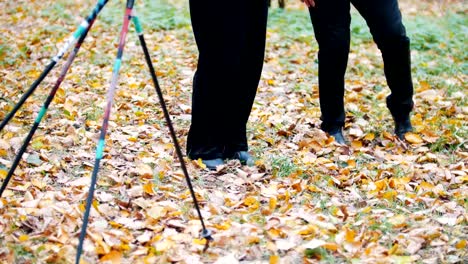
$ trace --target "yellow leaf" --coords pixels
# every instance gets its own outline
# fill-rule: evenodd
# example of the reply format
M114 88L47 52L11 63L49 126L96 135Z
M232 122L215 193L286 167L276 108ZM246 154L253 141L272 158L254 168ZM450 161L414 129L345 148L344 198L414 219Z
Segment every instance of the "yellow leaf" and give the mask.
M385 192L382 197L387 200L391 200L390 201L394 200L397 194L398 193L394 190L389 190Z
M398 244L396 244L389 250L388 254L391 255L396 253L398 249Z
M248 236L247 239L247 244L256 244L260 242L260 238L256 236Z
M86 208L85 205L85 203L80 203L79 206L79 210L82 212L84 212Z
M361 210L361 212L366 214L370 212L371 212L372 208L369 206L364 208Z
M363 138L366 140L371 141L375 138L375 134L373 133L369 133Z
M302 229L297 233L300 235L307 235L316 234L314 233L318 232L318 228L316 226L312 225L308 225L304 228Z
M386 139L392 140L394 138L392 134L386 131L383 132L383 137Z
M196 160L196 164L197 164L199 168L206 169L206 165L203 163L201 158L197 159L199 160Z
M406 136L404 136L407 141L412 144L419 144L423 142L422 138L418 135L414 133L409 132L404 135Z
M384 179L374 182L377 191L380 191L386 188L387 184L387 180L385 179Z
M307 188L309 191L314 192L320 192L320 191L317 187L313 185L309 185Z
M123 243L120 245L120 249L123 251L127 251L131 249L130 245L127 244L127 243Z
M99 212L99 207L98 209L99 204L97 200L93 200L92 205L93 206L95 210Z
M6 170L0 169L0 178L5 179L8 173Z
M337 251L336 250L338 249L338 245L335 243L326 243L322 246L325 248L329 250Z
M275 197L271 197L269 200L269 206L270 210L274 210L276 208L277 204L277 199Z
M454 246L458 249L461 249L466 248L467 244L467 241L465 240L461 240Z
M112 251L105 255L100 259L101 262L108 261L109 261L113 264L121 263L122 259L122 253L114 250L112 250Z
M345 241L350 243L354 242L356 233L354 230L346 228L345 235Z
M274 85L275 81L271 79L267 80L268 85Z
M18 238L20 242L24 242L28 240L29 238L29 236L24 234L22 236L21 234Z
M357 149L362 148L363 145L361 141L357 140L355 142L354 140L351 144L352 148L353 148Z
M348 166L353 168L356 167L356 161L355 160L351 160L351 159L347 161Z
M260 205L260 204L255 197L250 196L248 197L244 200L244 204L248 206L252 211L258 209Z
M273 238L278 238L281 234L282 232L279 230L275 228L273 228L267 231L267 233Z
M213 226L217 229L222 230L228 230L231 226L229 222L225 222L221 224L216 224Z
M205 238L201 239L199 239L195 238L194 240L193 238L193 243L199 245L204 245L206 244L206 240Z
M153 184L154 183L150 182L146 184L144 184L143 189L145 193L152 195L156 194L155 193L153 189Z
M420 81L419 84L419 88L417 88L417 92L421 92L427 90L428 90L432 87L431 86L427 81Z
M269 259L269 264L279 264L280 258L278 255L271 255Z
M425 190L431 190L435 188L436 187L432 184L425 181L423 181L422 183L421 181L420 187L424 189Z

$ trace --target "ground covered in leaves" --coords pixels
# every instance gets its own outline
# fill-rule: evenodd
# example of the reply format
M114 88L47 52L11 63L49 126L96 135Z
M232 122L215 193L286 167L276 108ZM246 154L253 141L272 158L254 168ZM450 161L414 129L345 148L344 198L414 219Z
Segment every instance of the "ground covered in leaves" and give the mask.
M354 11L351 30L353 38L346 84L347 126L344 133L351 142L349 147L338 146L320 130L317 84L316 45L307 12L300 4L289 1L287 10L271 9L264 71L249 125L251 152L256 157L256 167L245 167L233 161L216 172L208 172L198 161L187 161L205 220L214 237L209 249L203 253L204 241L199 239L200 226L165 124L134 29L129 34L91 217L84 249L86 262L137 263L248 263L460 263L467 260L467 199L468 165L467 136L468 111L466 90L467 70L466 38L468 21L464 1L402 1L401 6L408 32L411 37L416 106L413 117L415 132L402 141L394 138L391 117L385 106L385 98L389 93L383 74L381 58L364 22ZM72 263L74 259L94 157L124 6L124 1L110 1L94 26L0 202L0 263ZM1 1L0 9L0 120L5 116L57 51L59 46L89 12L94 0L60 1ZM136 1L154 62L180 141L184 147L190 121L191 80L196 66L197 52L190 26L186 1ZM61 67L62 61L0 136L0 178L4 179L14 157Z

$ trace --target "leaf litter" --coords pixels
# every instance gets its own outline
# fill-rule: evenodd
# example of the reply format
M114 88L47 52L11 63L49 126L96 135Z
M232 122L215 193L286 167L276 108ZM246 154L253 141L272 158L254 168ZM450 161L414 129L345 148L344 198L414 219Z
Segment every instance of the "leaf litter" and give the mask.
M289 32L280 27L289 14L307 22L303 7L292 3L285 13L272 10L264 72L249 124L251 151L257 159L254 167L246 167L233 160L215 172L207 172L200 161L187 161L205 221L213 233L214 241L206 252L202 252L205 241L199 239L200 225L152 86L135 36L130 34L114 108L84 249L88 263L289 263L344 262L367 263L461 263L467 256L467 165L465 73L461 72L436 75L418 73L414 75L416 108L413 119L415 130L400 141L392 133L392 124L383 100L388 92L382 72L378 51L372 43L364 42L352 50L347 78L346 103L348 111L346 133L351 143L346 147L337 145L320 130L315 57L317 46L310 32ZM98 19L33 141L0 202L0 260L6 263L68 263L73 261L94 159L94 154L115 47L115 34L119 19L102 22ZM37 76L41 68L56 49L56 44L82 19L70 10L81 10L92 5L91 1L60 2L64 9L45 8L38 2L3 2L0 50L2 84L0 106L1 119ZM190 122L190 95L197 54L189 23L183 22L164 30L148 28L147 39L180 142L184 145ZM50 75L0 136L0 178L4 179L15 155L56 74ZM403 11L410 21L418 15L439 16L441 5L402 0ZM187 17L185 6L177 0L174 4L179 16ZM414 65L430 56L430 51L418 51ZM463 6L453 1L446 4L463 13ZM157 0L156 7L171 4ZM120 3L110 3L108 8L118 8ZM35 30L34 24L44 25L45 29Z

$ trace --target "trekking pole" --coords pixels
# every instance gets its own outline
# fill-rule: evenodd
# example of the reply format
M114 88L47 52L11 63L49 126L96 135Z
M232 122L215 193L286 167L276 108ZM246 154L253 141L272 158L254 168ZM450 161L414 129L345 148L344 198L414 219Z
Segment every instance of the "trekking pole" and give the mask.
M4 120L0 124L0 133L6 125L14 116L28 98L32 95L35 90L50 72L54 67L57 63L76 40L80 38L84 33L88 31L91 25L108 0L99 0L89 16L84 20L82 22L78 28L67 40L63 46L56 55L52 58L50 62L43 71L40 75L38 79L36 79L30 87L20 99L18 103L14 106L12 112L8 113Z
M81 46L84 41L96 18L96 15L92 15L91 20L87 21L87 25L81 33L79 39L76 44L74 48L70 54L56 82L50 92L46 100L40 110L36 118L32 127L24 141L19 151L16 156L10 169L0 188L0 197L1 197L7 186L11 178L30 142L41 121L45 115L47 111L50 104L54 98L57 91L64 79ZM103 5L108 1L106 0L102 1L98 1ZM97 14L102 7L92 12Z
M89 218L90 211L93 199L95 187L97 180L97 175L99 170L100 162L103 156L105 141L105 137L107 132L111 109L115 92L118 79L121 62L124 49L126 36L128 32L129 25L132 14L133 4L134 6L134 0L127 0L126 8L119 41L117 55L113 68L113 73L110 86L107 95L107 101L100 136L96 150L96 157L91 179L90 187L86 201L86 205L83 219L83 223L80 234L75 264L79 264L81 256Z
M206 243L205 250L208 248L209 242L213 240L211 236L211 232L206 228L193 187L186 166L185 162L183 158L182 152L175 133L170 116L165 103L162 93L151 59L145 40L142 26L140 22L138 17L134 14L132 18L134 24L139 38L140 43L142 47L149 70L159 99L160 104L162 108L166 122L170 132L180 164L186 180L197 212L202 226L202 231L201 236L206 239Z

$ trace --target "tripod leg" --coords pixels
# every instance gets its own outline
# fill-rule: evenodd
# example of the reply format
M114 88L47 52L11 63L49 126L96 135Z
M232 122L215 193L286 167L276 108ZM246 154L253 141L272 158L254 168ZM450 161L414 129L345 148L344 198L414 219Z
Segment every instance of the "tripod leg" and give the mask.
M72 52L70 54L56 82L50 92L47 98L39 112L37 117L30 131L24 141L19 151L16 156L14 161L7 175L0 188L0 197L1 197L7 186L24 153L40 123L47 111L50 104L54 98L57 91L64 79L81 46L85 39L95 20L95 17L89 21L88 25L82 33Z
M30 87L20 99L18 103L14 106L12 112L8 113L4 120L0 124L0 132L14 116L28 98L32 95L35 90L63 56L75 41L88 31L91 26L91 22L94 21L97 16L104 6L109 0L99 0L89 16L81 23L79 27L67 40L64 45L59 51L51 60L39 77Z
M142 27L140 22L137 16L133 16L133 20L145 57L158 97L173 141L176 151L179 160L185 177L197 212L199 216L203 230L202 231L202 237L206 239L208 246L208 241L212 240L211 233L206 227L204 223L202 215L199 208L198 202L189 177L185 162L183 158L182 152L175 133L170 116L165 103L162 93L148 50L145 40Z
M121 61L124 49L126 36L128 32L129 25L132 14L133 4L134 6L134 0L127 0L126 10L125 12L123 24L121 31L117 55L114 65L111 83L107 96L107 104L105 110L103 123L101 129L100 137L96 151L96 157L91 179L91 183L86 201L85 214L84 212L83 223L80 234L75 263L79 264L81 256L89 218L89 216L93 199L95 187L97 180L97 175L99 170L100 162L103 156L105 142L105 138L107 131L110 114L117 83L121 64Z

